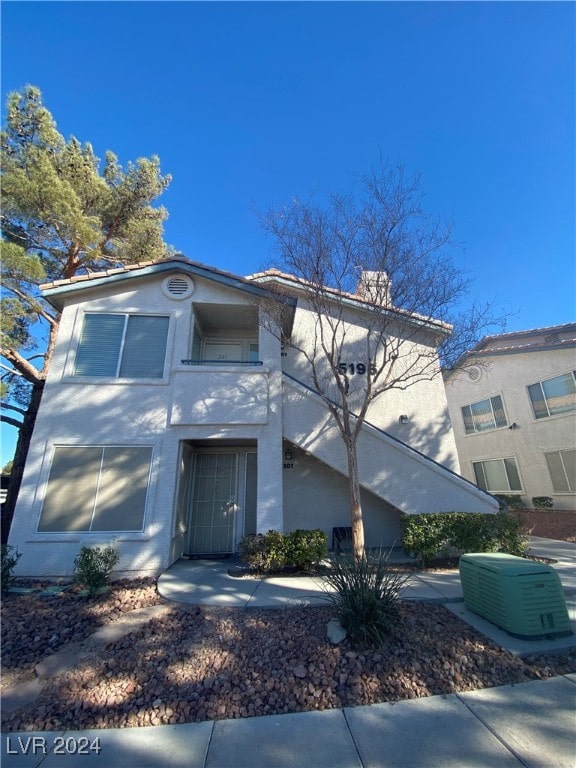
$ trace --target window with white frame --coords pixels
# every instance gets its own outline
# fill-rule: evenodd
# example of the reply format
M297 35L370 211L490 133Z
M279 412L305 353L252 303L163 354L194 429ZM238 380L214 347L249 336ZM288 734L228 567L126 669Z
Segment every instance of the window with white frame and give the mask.
M481 488L490 492L513 492L522 490L520 478L515 459L510 457L481 461L477 462L473 462L473 467L477 485Z
M169 320L167 316L101 313L88 313L84 315L83 326L75 360L74 375L79 377L134 378L163 378Z
M38 532L110 532L139 531L143 529L144 515L153 448L140 446L59 446L55 449L38 528Z
M571 372L543 380L527 387L534 414L536 419L545 418L557 414L565 413L576 409L576 372Z
M553 489L555 493L572 493L576 492L576 450L573 449L569 450L561 450L544 453L552 483Z
M481 432L506 426L507 422L502 399L500 394L490 398L462 407L462 412L466 434Z

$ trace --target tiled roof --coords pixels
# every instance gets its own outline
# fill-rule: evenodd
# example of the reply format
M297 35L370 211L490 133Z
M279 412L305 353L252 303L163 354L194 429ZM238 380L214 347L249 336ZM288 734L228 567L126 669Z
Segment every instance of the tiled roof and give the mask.
M165 259L153 261L141 262L124 266L80 275L76 275L70 278L58 280L40 286L40 290L47 290L68 285L72 285L79 282L88 282L92 280L100 280L105 277L125 274L139 270L174 262L191 266L233 279L243 281L249 282L247 279L231 273L223 271L196 261L191 260L180 254Z
M529 336L534 335L546 335L573 331L576 335L576 323L568 323L560 325L543 327L519 331L497 334L484 337L479 343L479 345L493 341L503 339Z
M296 276L285 273L280 270L274 268L250 275L245 279L258 282L266 282L267 278L271 280L277 279L293 283L301 287L305 290L314 289L316 286L312 283ZM382 308L396 314L414 319L418 321L438 327L444 332L450 332L453 327L449 324L437 319L421 315L415 312L410 312L394 306L385 306ZM324 286L323 291L327 294L332 295L338 298L342 297L359 304L373 307L375 302L371 302L360 295Z
M307 290L314 287L312 283L276 269L271 269L243 277L189 259L179 254L162 260L142 262L85 274L77 275L67 279L57 280L40 286L41 290L46 291L52 296L68 286L72 287L81 284L88 288L90 282L99 283L105 278L125 277L140 270L145 271L154 271L157 267L161 268L180 263L193 269L208 273L245 286L261 286L275 279L288 282ZM438 320L394 307L384 307L382 308L400 316L409 318L417 322L436 327L444 333L451 331L451 325ZM324 290L327 294L336 297L343 297L360 305L373 306L373 304L360 295L337 290L326 286Z

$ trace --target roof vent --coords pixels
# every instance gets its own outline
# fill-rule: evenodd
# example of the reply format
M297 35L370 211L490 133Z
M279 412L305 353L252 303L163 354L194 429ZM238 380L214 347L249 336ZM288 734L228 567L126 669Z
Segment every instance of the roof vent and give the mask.
M192 295L194 288L193 280L187 275L179 273L170 276L164 280L163 289L166 295L173 299L179 300L187 298Z
M470 380L474 382L479 380L481 377L481 371L480 367L476 366L475 366L468 368L468 376Z

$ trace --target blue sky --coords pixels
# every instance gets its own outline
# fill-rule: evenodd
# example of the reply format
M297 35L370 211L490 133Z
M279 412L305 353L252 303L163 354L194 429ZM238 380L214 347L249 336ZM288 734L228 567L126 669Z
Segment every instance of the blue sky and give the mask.
M4 2L2 6L2 98L29 83L39 86L62 134L91 142L99 156L112 149L123 163L156 153L173 182L160 201L169 210L165 239L188 257L242 275L271 264L270 245L259 226L255 211L314 191L320 194L345 190L382 155L412 172L421 172L426 209L454 222L454 239L463 244L456 261L473 279L473 295L494 302L510 314L507 331L572 322L575 318L575 4L551 2L315 2ZM2 465L12 454L13 440L8 429L2 448Z

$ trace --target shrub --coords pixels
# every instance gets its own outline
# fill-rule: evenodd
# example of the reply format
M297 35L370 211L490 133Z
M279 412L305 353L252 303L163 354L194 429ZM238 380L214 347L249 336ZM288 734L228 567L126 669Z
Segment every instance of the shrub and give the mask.
M21 555L12 545L1 545L1 563L0 588L3 592L8 588L13 579L12 572L18 561Z
M536 496L532 498L532 502L534 509L540 510L551 509L553 508L554 502L553 498L548 496Z
M403 546L407 552L422 559L426 564L439 557L468 552L484 552L499 551L523 557L526 552L526 541L521 532L521 521L515 516L506 512L501 511L495 514L467 513L437 513L414 515L402 515L403 537Z
M260 572L266 572L274 570L278 570L285 566L286 562L286 546L284 534L270 529L266 534L251 534L243 537L240 542L239 547L239 552L241 559L251 567Z
M286 567L293 567L301 569L309 569L325 557L327 552L327 540L325 535L320 529L314 530L296 530L287 535L271 530L264 534L252 534L244 536L241 540L239 546L240 559L259 572L268 572L280 570Z
M309 570L327 556L327 538L325 533L321 529L308 530L298 529L289 533L287 537L286 548L286 556L287 564L302 570Z
M111 572L119 560L118 551L111 545L104 545L100 546L83 546L75 559L74 564L75 580L87 588L90 595L95 595L101 592L108 586Z
M406 552L422 559L426 562L448 553L450 535L448 529L446 514L432 514L402 515L401 517L403 532L403 546Z
M399 593L409 575L390 571L387 554L380 551L375 558L365 556L358 560L351 554L334 555L330 561L330 567L323 580L328 599L334 607L338 618L353 645L363 647L381 645L387 635L399 619Z
M494 494L494 497L500 502L501 508L520 509L525 509L526 507L520 496L513 494Z

